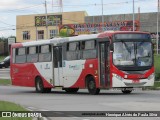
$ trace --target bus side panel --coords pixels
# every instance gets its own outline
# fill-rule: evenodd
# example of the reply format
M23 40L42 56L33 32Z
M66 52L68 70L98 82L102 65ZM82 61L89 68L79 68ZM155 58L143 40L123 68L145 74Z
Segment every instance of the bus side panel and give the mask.
M11 73L12 85L20 86L33 87L35 86L35 78L36 76L40 76L41 77L43 81L44 87L52 87L52 85L51 85L46 81L45 77L43 77L37 69L34 64L30 63L26 64L12 64L11 69Z
M73 88L86 88L86 83L85 82L87 75L90 75L94 77L96 83L97 89L99 87L99 83L98 70L98 60L96 59L89 59L91 60L86 60L86 62L85 63L82 71L76 82L70 87Z
M44 82L48 83L43 85L46 86L46 85L49 86L46 84L49 84L50 88L53 84L53 71L52 62L41 62L39 63L34 63L35 67L35 68L38 72L38 73L41 77L42 78L44 79Z
M12 81L12 85L23 86L33 87L34 86L34 82L32 78L32 74L33 76L34 74L35 69L33 64L12 64L11 70L12 76L11 75Z
M77 81L82 72L83 68L84 70L85 60L73 60L71 61L63 61L65 62L64 64L63 71L64 83L64 87L70 87L74 85Z

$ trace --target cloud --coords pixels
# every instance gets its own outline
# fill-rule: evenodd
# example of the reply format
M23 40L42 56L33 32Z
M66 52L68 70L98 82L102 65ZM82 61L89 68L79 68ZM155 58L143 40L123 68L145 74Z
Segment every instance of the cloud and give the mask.
M16 4L17 4L21 1L19 0L1 0L0 3L0 9L2 10L11 8L16 6Z
M36 11L36 6L41 4L39 4L39 3L43 4L42 3L41 1L40 3L40 0L36 3L32 1L20 0L1 0L0 3L0 12L11 13L15 12L14 13L18 12L16 13L20 13L24 12L25 14L25 11L29 13L32 11L32 12Z

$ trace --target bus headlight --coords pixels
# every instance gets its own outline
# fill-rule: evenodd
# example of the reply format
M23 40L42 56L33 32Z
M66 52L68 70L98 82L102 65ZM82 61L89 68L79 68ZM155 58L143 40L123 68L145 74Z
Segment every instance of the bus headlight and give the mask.
M148 80L150 80L155 77L155 74L154 73L152 74L148 77Z
M117 79L122 81L124 79L122 77L118 75L113 73L113 76L117 78Z

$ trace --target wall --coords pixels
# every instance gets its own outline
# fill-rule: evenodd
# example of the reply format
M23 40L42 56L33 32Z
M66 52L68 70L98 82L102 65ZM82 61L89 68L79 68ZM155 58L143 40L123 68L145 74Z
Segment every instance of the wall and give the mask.
M154 12L150 13L141 13L140 16L140 31L147 31L153 33L157 32L157 12ZM132 20L132 14L121 14L117 15L104 15L104 21L106 22L121 21L128 20ZM102 20L102 16L86 16L85 18L85 22L88 23L100 23ZM139 14L136 13L135 15L135 19L138 20L139 18ZM160 23L159 25L159 33L160 31ZM160 16L159 18L159 24L160 22Z
M35 27L35 16L45 16L45 14L35 14L33 15L21 15L16 17L16 22L17 26L16 31L17 42L21 42L34 41L36 40L36 30L44 30L44 39L48 38L46 36L46 26L40 27ZM52 14L51 13L47 15L62 15L62 24L67 24L84 23L85 21L85 16L87 16L87 13L84 11L79 11L75 12L67 12ZM23 31L30 31L31 36L30 39L31 40L23 40ZM58 27L54 26L48 26L48 31L49 31L52 29L58 29ZM48 36L49 36L49 32L48 32Z

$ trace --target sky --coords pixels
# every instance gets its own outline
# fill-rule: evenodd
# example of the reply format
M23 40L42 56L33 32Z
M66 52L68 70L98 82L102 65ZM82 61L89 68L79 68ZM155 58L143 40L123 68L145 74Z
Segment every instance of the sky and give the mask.
M41 14L45 13L45 5L44 7L45 0L0 0L0 37L3 37L16 36L16 16L19 15ZM87 12L89 16L102 15L102 1L103 1L103 15L123 14L132 13L133 13L133 0L68 0L63 0L63 12L80 11L85 11ZM134 0L135 9L135 13L138 13L138 8L140 8L140 12L142 13L151 12L157 12L158 0ZM47 12L50 13L55 13L60 11L60 6L59 8L58 0L46 0L47 2Z

